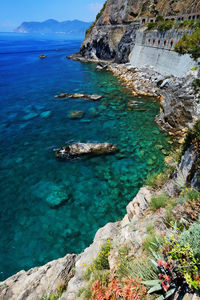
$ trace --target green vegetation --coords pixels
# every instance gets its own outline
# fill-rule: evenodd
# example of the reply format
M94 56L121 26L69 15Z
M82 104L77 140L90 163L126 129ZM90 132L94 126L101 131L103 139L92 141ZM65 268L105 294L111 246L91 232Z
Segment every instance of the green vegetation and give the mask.
M188 35L184 34L182 38L180 40L175 46L175 51L179 53L180 54L190 54L191 57L196 60L200 57L200 29L198 26L195 31L190 35Z
M152 232L146 236L143 240L142 248L144 252L148 254L148 255L151 254L151 249L155 251L158 251L158 247L157 245L161 243L161 238L158 234L153 231L154 232Z
M160 15L160 18L154 23L152 22L147 24L147 28L148 30L152 30L156 29L160 31L166 31L172 29L175 24L175 22L173 21L164 21Z
M56 293L52 293L49 295L41 298L40 300L57 300L62 296L63 292L65 292L67 289L67 284L63 285L59 285L56 291L54 292Z
M166 22L162 16L158 16L155 23L153 22L147 24L147 29L150 30L154 30L156 29L163 32L167 31L173 28L176 29L188 29L186 28L192 29L196 29L200 28L200 21L193 21L189 20L181 21L176 22L172 20L167 20Z
M147 28L148 30L152 30L157 29L157 23L152 22L147 24Z
M172 29L175 24L175 22L173 21L163 21L163 22L159 24L158 22L158 30L164 32L169 30Z
M96 18L94 22L89 29L86 30L86 34L85 35L86 37L91 33L99 18L100 18L104 11L106 6L107 1L106 1L103 6L101 10L96 16Z
M153 224L148 224L146 227L146 232L149 233L153 232L155 227L155 225Z
M183 144L182 145L182 155L192 144L196 151L197 152L199 152L200 150L200 120L198 120L192 129L190 129L187 133Z
M153 264L149 263L148 257L143 256L136 259L132 259L125 257L120 257L120 261L118 265L117 273L119 277L119 278L123 279L128 277L132 279L136 278L140 278L144 280L150 280L157 279L158 273L157 269Z
M105 270L109 269L109 267L108 256L112 247L112 243L111 240L108 239L102 246L96 257L90 266L86 269L84 277L85 280L89 280L92 273L97 270Z
M150 207L152 211L155 211L160 208L163 207L163 208L167 206L169 199L169 197L164 193L161 194L157 196L152 196L151 200Z
M145 185L146 185L153 188L154 189L156 189L161 188L166 181L168 177L168 172L166 171L167 172L159 173L160 174L156 173L155 173L148 175L147 180L146 178Z
M183 231L180 236L179 239L180 244L184 245L189 244L198 263L200 263L200 224L199 222L191 225L189 229L187 231Z

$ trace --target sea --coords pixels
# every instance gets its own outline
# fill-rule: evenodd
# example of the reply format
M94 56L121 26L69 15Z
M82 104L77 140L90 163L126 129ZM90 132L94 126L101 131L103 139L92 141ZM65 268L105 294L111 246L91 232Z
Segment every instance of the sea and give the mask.
M124 87L110 71L96 70L96 63L85 63L66 59L67 56L78 51L81 44L81 38L76 38L65 35L37 35L10 33L0 33L0 181L0 277L1 281L19 271L41 265L70 253L79 253L92 243L96 231L107 223L120 220L126 212L126 207L144 183L149 174L161 171L164 166L164 157L169 151L168 137L160 131L154 120L159 111L159 101L153 98L141 97L133 97L131 91ZM108 142L116 145L120 151L114 154L80 158L63 161L56 159L55 150L64 145L68 145L77 142ZM104 96L98 101L82 99L59 99L54 96L61 93L75 93L98 94ZM75 110L82 111L84 115L79 119L70 119L70 113ZM137 101L137 105L129 106L129 101ZM46 54L45 60L38 57L42 54Z

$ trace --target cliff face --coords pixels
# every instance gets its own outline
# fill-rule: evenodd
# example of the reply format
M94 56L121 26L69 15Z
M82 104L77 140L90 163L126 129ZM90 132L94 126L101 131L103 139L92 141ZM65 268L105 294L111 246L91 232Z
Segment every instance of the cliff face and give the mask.
M133 46L134 42L135 31L137 30L137 25L133 25L133 23L138 17L147 16L153 17L159 15L167 16L172 15L187 14L200 11L200 1L192 0L188 0L184 1L180 0L175 1L157 0L107 0L104 6L104 8L99 15L92 30L86 37L80 49L80 53L83 57L95 59L115 59L116 62L127 62L131 47Z

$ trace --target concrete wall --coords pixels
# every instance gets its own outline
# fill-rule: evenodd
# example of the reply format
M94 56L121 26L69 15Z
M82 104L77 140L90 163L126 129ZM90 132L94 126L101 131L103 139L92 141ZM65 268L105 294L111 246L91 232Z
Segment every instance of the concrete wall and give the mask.
M147 65L152 66L159 72L164 75L173 75L179 77L181 77L188 71L193 67L197 65L190 57L189 55L180 55L173 51L175 45L182 36L184 31L172 30L165 32L167 33L163 33L156 31L145 31L144 29L140 29L137 33L136 38L136 42L134 47L130 55L130 62L133 66L137 67L141 67Z

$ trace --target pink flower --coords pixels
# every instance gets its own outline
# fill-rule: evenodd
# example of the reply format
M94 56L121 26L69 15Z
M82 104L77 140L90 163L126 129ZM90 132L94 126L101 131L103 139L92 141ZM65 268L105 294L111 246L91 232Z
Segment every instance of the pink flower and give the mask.
M157 262L157 263L159 267L163 266L163 264L162 260L159 259Z

